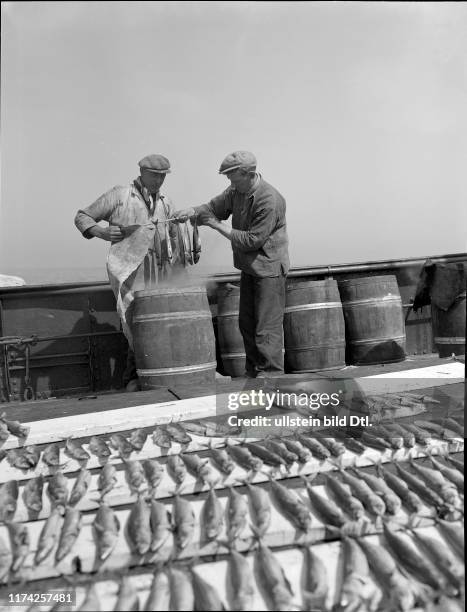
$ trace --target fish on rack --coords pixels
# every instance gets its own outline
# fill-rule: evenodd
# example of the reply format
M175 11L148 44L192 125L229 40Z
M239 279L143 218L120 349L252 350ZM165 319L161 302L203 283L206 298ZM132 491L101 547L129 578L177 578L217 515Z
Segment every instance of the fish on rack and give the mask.
M26 439L30 432L30 427L22 424L18 421L10 420L6 418L6 413L4 412L0 417L0 421L4 424L10 433L14 436L22 439Z
M464 494L464 478L463 474L456 469L451 468L441 463L432 456L430 456L430 460L434 468L440 471L443 476L452 483L453 483L460 493Z
M61 471L58 471L52 475L48 482L47 493L51 501L52 506L58 508L63 515L68 498L68 481Z
M129 444L133 447L133 449L137 451L141 451L145 443L148 436L147 432L141 429L134 429L131 433L128 439Z
M425 551L433 564L443 573L449 582L456 590L456 595L460 590L463 583L463 568L451 551L444 542L437 538L433 538L412 528L411 534L421 550Z
M41 512L43 505L42 499L43 497L44 477L40 474L39 476L28 480L23 489L23 497L24 503L28 511L34 514L38 514Z
M348 522L342 511L333 501L317 493L311 483L318 476L318 472L307 477L303 475L301 477L306 487L312 510L317 514L319 519L322 520L325 525L327 524L335 526L339 528L343 527Z
M129 576L123 576L120 582L116 604L113 608L114 612L137 612L140 608L140 604L136 589L134 588L132 580Z
M316 610L326 609L326 602L329 591L329 586L328 573L325 565L318 555L314 553L311 546L304 546L304 579L302 592L303 598L303 609L309 610L318 609Z
M11 466L23 470L30 470L36 467L40 458L40 451L34 444L20 449L12 449L7 452L7 459Z
M378 591L370 578L370 569L366 556L354 539L346 537L342 538L343 568L343 580L340 589L338 603L335 607L336 612L362 609L374 612L377 610L380 597Z
M208 464L209 460L208 458L202 459L195 453L182 453L180 456L187 469L197 480L201 480L206 484L210 486L218 482L219 478L217 474L212 469Z
M151 514L150 507L141 495L133 505L128 516L126 527L131 549L136 555L143 556L149 551L151 545L152 537L150 521Z
M180 423L167 423L164 427L166 432L167 432L173 442L180 444L181 446L185 446L191 443L192 439L191 437Z
M419 496L415 492L411 490L406 482L378 463L376 467L377 474L383 478L389 486L401 500L404 506L413 514L417 514L422 512L424 507L423 503Z
M231 548L228 560L228 566L227 575L230 583L232 596L232 604L231 609L238 611L251 611L255 593L252 573L251 569L245 557L234 549Z
M230 485L229 488L229 494L226 507L227 527L227 538L229 542L235 541L243 532L247 524L248 510L248 504L246 499L243 495L236 491L234 487Z
M162 449L170 449L172 445L172 440L170 436L163 425L157 426L152 435L153 443L158 446Z
M145 476L149 486L150 491L153 495L162 480L164 474L164 470L163 468L156 459L147 459L142 462L142 464Z
M367 483L359 478L348 473L345 469L338 468L344 483L349 486L354 496L361 501L366 510L377 517L383 516L386 511L386 507L384 502L379 495L378 495L369 487Z
M93 523L93 527L96 537L97 558L101 561L106 560L112 552L118 540L120 528L120 522L111 507L104 503L101 503L96 513Z
M282 458L285 462L286 466L291 467L294 463L298 462L298 455L288 449L286 445L279 441L270 438L266 438L261 443L269 450Z
M312 522L312 516L310 511L297 494L278 482L269 475L270 489L272 497L280 511L294 527L301 531L308 532Z
M12 562L12 554L9 548L0 536L0 583L5 581L8 576Z
M173 501L172 520L175 543L178 550L184 549L191 541L193 539L195 526L195 515L191 503L187 500L176 494Z
M191 566L190 569L193 587L195 605L194 606L194 610L209 612L225 611L226 609L216 589L202 578Z
M125 474L130 491L134 494L139 493L141 486L146 480L145 472L142 465L140 461L136 460L125 460L122 456L122 460L125 466Z
M419 463L415 463L411 458L410 463L411 469L419 475L429 486L433 490L448 504L458 505L459 501L458 493L455 484L445 479L441 472L424 466Z
M246 487L249 500L250 512L252 522L259 536L261 536L265 534L269 527L271 522L271 506L268 494L261 486L253 485L246 480L244 483Z
M47 445L43 452L41 457L43 462L44 462L50 467L58 467L60 464L60 447L58 443L52 443Z
M207 542L211 542L219 537L222 530L224 521L223 518L224 510L215 492L214 488L211 487L201 509L201 516L200 518L204 537Z
M61 514L58 508L53 508L49 516L43 526L39 538L35 557L35 561L38 565L49 556L57 543L60 535L60 527L62 520Z
M98 436L92 436L89 442L88 447L89 449L98 459L103 460L107 459L111 454L111 450L105 440Z
M65 453L70 457L74 459L79 462L87 462L90 458L90 454L83 448L81 444L71 438L67 438L65 445Z
M255 554L255 564L259 581L259 585L266 599L271 602L273 610L283 611L295 609L293 602L294 593L284 570L272 551L262 542L261 537L258 537L258 547Z
M0 522L7 522L12 520L16 511L19 492L18 482L15 480L10 480L0 485Z
M191 577L184 569L171 566L169 569L170 601L169 610L194 610L194 592Z
M301 443L297 440L290 437L285 437L281 439L282 442L289 451L297 456L297 459L300 463L305 464L311 460L312 456L311 451L307 448Z
M329 451L326 447L322 445L320 441L308 435L300 433L296 433L295 436L298 441L303 445L309 449L314 457L320 461L323 461L329 459L331 455Z
M91 480L91 474L89 470L82 468L79 472L69 497L69 505L74 506L84 497L89 487Z
M365 515L365 511L363 505L360 500L353 496L347 487L333 475L325 473L325 484L326 488L344 511L355 521L360 521Z
M400 511L402 506L402 501L386 483L383 478L371 474L361 469L351 467L350 469L356 476L362 480L376 493L381 496L386 508L387 513L394 515Z
M145 611L164 611L169 610L170 596L170 585L168 573L164 568L157 566L154 572L150 590L144 608Z
M176 484L178 489L181 486L185 479L187 474L187 469L185 464L180 455L177 454L168 456L167 461L167 471L169 475Z
M152 499L150 510L150 519L151 533L152 535L150 548L151 552L155 553L159 551L161 547L165 544L171 534L171 528L170 517L165 504Z
M258 457L253 455L248 448L243 445L236 445L227 440L226 443L226 450L237 464L244 469L250 471L257 472L261 470L263 466L263 461Z
M12 553L12 557L11 572L16 573L21 569L30 551L30 538L27 524L10 522L8 526L10 537Z
M231 458L225 449L216 448L212 446L212 440L210 440L210 458L218 470L227 476L231 474L235 468L235 465Z
M107 462L102 468L99 473L97 484L97 488L100 493L100 499L102 500L106 494L110 492L115 486L117 482L117 471L114 465Z
M63 524L55 557L57 563L67 556L71 550L80 533L82 524L82 518L81 513L77 508L67 507Z
M109 439L111 445L122 457L127 458L130 456L133 451L133 446L129 442L127 438L122 434L115 433L111 435Z

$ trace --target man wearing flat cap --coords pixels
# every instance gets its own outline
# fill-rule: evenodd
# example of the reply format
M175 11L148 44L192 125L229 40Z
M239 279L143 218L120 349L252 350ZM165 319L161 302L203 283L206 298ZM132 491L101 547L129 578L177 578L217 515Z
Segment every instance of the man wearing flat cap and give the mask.
M282 195L256 172L257 161L254 155L247 151L237 151L228 155L221 163L219 173L225 175L231 184L223 193L211 199L210 203L176 212L175 216L182 220L193 219L216 230L230 240L233 252L234 266L241 271L239 322L246 353L246 376L255 378L283 375L283 324L286 276L289 269L288 242L286 226L286 202ZM232 229L222 222L232 216Z
M111 243L107 261L107 269L110 283L117 301L117 310L122 320L122 327L129 344L127 367L124 374L123 381L128 390L135 390L139 388L134 356L131 326L132 307L135 291L152 288L161 280L167 279L175 273L172 264L176 262L179 244L179 235L177 225L166 221L173 215L173 205L168 197L159 191L167 174L171 172L169 159L159 154L153 154L145 157L139 162L140 176L127 186L115 186L86 208L78 211L75 217L75 225L87 240L96 237ZM102 221L108 222L107 228L98 224Z

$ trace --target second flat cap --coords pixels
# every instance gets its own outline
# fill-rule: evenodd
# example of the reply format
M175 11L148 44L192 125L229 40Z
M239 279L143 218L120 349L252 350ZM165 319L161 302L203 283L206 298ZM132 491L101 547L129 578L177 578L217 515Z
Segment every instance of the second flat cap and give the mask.
M169 160L165 156L158 154L152 154L145 157L138 162L140 168L148 170L157 173L169 173L171 172Z
M246 151L235 151L225 157L220 166L219 171L220 174L224 174L236 169L239 168L251 169L256 168L257 162L256 158L253 153Z

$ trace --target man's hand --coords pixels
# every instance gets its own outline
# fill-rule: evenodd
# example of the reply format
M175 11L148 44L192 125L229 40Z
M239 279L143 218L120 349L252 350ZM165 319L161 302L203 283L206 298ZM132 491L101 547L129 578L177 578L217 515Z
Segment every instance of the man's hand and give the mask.
M219 220L213 215L210 212L206 211L201 211L198 216L198 221L199 225L202 225L210 227L215 228L215 226L219 224Z
M181 222L183 223L195 215L195 211L193 207L189 207L191 208L184 209L174 212L172 216L170 218L175 222Z
M115 242L121 241L124 237L120 227L112 225L104 228L98 225L97 225L90 228L89 231L90 234L106 241Z

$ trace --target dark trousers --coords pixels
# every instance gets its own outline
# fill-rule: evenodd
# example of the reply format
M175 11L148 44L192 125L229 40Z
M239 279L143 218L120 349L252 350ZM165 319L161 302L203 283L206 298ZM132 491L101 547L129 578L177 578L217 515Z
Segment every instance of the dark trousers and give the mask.
M128 346L127 360L125 369L123 375L123 383L125 387L131 380L138 380L134 351Z
M286 276L260 278L241 272L240 289L239 324L244 344L246 356L246 373L251 376L263 373L281 374L284 370L283 349L283 321L285 304Z

